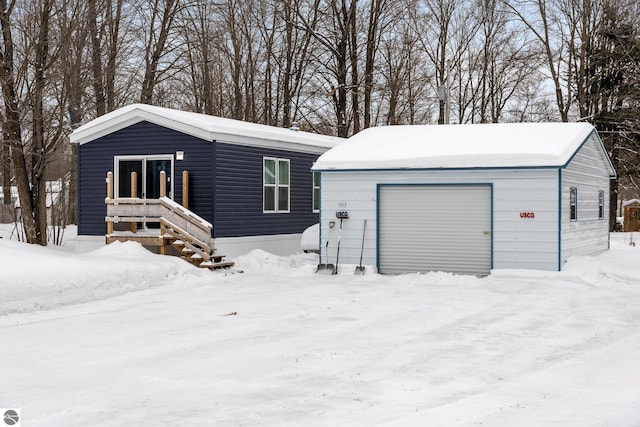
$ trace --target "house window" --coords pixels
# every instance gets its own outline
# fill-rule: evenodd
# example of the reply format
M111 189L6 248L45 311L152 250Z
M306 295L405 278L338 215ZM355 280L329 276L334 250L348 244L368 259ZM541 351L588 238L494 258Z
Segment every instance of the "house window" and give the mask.
M571 186L570 191L570 220L572 221L576 221L577 219L577 188Z
M146 156L114 156L115 178L115 192L114 196L117 198L125 198L132 197L134 193L136 198L145 198L156 199L160 197L161 177L160 173L165 172L166 195L172 198L173 194L172 188L173 186L172 178L173 172L173 157L170 155L150 155ZM132 188L132 172L136 172L136 180L134 188Z
M288 213L290 201L290 161L287 159L282 159L265 157L263 160L263 212L268 213Z
M314 213L318 213L320 208L320 176L319 172L313 172L313 211Z
M599 192L598 203L598 215L599 219L604 219L604 191L600 190Z

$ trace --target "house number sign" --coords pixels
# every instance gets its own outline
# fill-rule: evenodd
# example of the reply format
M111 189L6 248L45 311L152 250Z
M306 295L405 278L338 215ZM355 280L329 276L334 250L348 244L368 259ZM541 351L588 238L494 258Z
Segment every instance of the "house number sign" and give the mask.
M523 219L534 219L535 217L535 213L533 212L526 212L522 211L524 212L520 212L520 218Z

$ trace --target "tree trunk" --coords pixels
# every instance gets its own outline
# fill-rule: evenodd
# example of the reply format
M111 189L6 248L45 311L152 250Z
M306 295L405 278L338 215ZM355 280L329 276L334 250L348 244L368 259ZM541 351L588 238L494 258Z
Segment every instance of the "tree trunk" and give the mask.
M32 100L33 119L33 137L31 151L31 195L33 202L32 213L36 231L36 243L43 245L47 244L46 180L45 171L47 164L47 149L45 139L44 116L44 105L45 71L48 67L49 51L49 38L50 18L55 0L44 0L40 16L40 25L35 52L35 65ZM27 214L23 211L23 217Z
M106 106L102 70L101 46L97 28L97 21L96 0L87 0L88 26L91 42L91 53L92 63L93 85L96 107L96 112L97 116L101 116L105 114L106 110Z
M358 61L358 49L356 17L357 11L357 0L352 0L347 15L347 30L349 34L349 46L351 69L351 85L350 90L352 101L353 127L353 134L360 132L360 116L359 93L360 86L359 82Z
M33 203L26 158L22 139L19 108L18 106L14 70L14 48L11 15L15 2L8 6L6 0L0 0L0 23L2 27L3 44L2 63L0 70L0 77L4 99L5 117L5 135L9 140L16 184L20 200L20 207L25 236L28 243L40 243L37 228L33 214Z
M380 18L386 5L386 0L370 0L369 22L367 32L367 37L365 57L364 92L364 120L363 127L368 129L371 125L371 110L375 60L376 56L378 40L378 31Z
M3 204L8 206L12 203L11 192L11 162L10 158L11 154L10 147L10 139L6 129L6 122L2 116L2 161L2 169L3 179L2 183L3 189L3 194L2 196Z
M116 11L114 17L112 9L113 7L112 0L106 0L107 19L109 34L109 45L107 62L104 75L105 85L106 106L107 112L113 111L117 106L115 87L115 77L118 52L119 52L120 22L122 18L122 12L123 0L115 0L116 4Z
M179 0L164 0L164 8L160 11L159 1L155 1L152 13L151 25L149 32L149 39L145 51L145 71L142 86L140 101L141 103L150 104L153 102L153 93L159 77L159 64L165 50L166 45L178 8ZM156 21L161 14L159 32L156 39L155 29Z

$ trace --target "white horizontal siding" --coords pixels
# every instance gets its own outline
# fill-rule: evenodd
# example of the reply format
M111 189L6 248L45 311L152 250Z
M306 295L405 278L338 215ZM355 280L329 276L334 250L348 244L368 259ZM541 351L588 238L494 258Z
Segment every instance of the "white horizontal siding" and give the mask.
M607 250L609 246L609 213L610 179L608 171L608 161L595 134L594 133L576 154L568 165L562 171L562 216L561 220L562 232L561 258L563 263L571 256L580 255L592 255ZM575 187L577 191L577 221L570 220L570 204L569 200L571 187ZM604 191L604 219L599 219L599 191Z
M351 219L344 220L340 253L340 263L355 264L359 262L363 219L368 219L363 264L377 265L377 184L493 184L493 268L530 268L550 270L558 270L558 169L506 169L501 170L441 170L359 171L327 171L321 173L321 243L323 250L329 236L329 252L335 262L338 223L329 233L328 221L336 221L335 214L337 210L348 210ZM535 212L535 219L520 219L520 212ZM464 207L470 216L474 215L474 206ZM445 230L450 233L456 230Z
M339 177L333 174L321 173L320 245L322 262L325 262L328 253L329 263L336 263L338 236L341 235L340 264L359 264L364 220L367 219L363 259L363 265L376 265L376 231L377 227L376 214L376 191L369 179L359 175ZM340 220L336 218L336 211L348 211L351 217L343 221L341 233L339 229ZM334 228L329 228L329 222L334 222ZM342 178L348 178L346 182L342 183ZM325 244L329 241L328 250Z

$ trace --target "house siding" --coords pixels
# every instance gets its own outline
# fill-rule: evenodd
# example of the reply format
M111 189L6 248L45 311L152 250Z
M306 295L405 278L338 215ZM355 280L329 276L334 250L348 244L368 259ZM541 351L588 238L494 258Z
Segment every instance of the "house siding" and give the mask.
M378 184L493 184L493 220L492 231L494 268L526 268L548 270L558 270L558 168L538 169L426 170L326 171L321 172L321 248L325 257L325 244L329 239L329 255L334 258L337 250L338 221L333 229L329 228L329 221L336 221L335 213L339 210L347 210L350 216L343 224L340 240L340 263L357 264L360 256L363 221L367 218L367 230L364 247L363 264L377 265L377 196L376 189ZM534 218L521 218L520 212L534 212ZM468 206L468 215L474 215L474 206Z
M561 234L562 238L561 257L561 263L565 262L569 257L577 255L593 255L609 249L609 215L610 177L608 173L608 160L600 146L600 142L598 137L594 132L577 152L566 167L561 171L562 175L561 183L562 187L561 218ZM570 218L570 187L575 187L577 191L577 220L573 221ZM598 210L599 204L599 191L604 191L604 218L600 219Z
M182 174L185 169L189 172L189 209L211 222L213 218L213 177L211 165L214 161L213 143L147 122L140 122L79 146L78 159L78 196L80 201L78 212L78 234L83 235L103 235L107 232L105 223L106 207L104 200L106 196L105 178L109 171L114 171L114 156L149 155L175 155L176 151L184 151L184 160L180 161L174 159L174 177L173 182L174 200L182 202Z
M220 142L215 142L215 198L214 237L219 238L302 233L308 226L318 222L318 214L312 211L312 178L311 167L319 155L275 149L236 145ZM272 157L290 160L290 213L263 213L263 157Z

